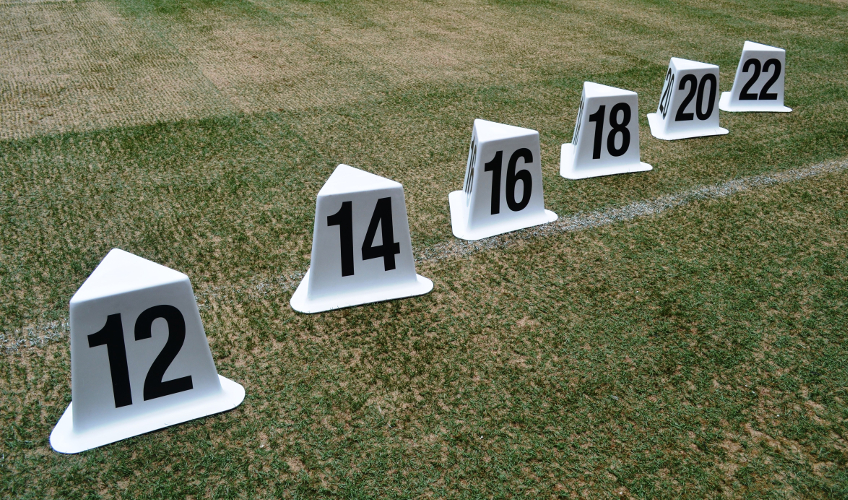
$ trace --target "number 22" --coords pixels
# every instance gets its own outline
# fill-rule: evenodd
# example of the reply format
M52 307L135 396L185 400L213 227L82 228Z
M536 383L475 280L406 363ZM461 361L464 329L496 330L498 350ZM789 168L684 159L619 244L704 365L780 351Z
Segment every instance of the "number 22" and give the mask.
M517 170L517 159L523 159L525 163L533 163L533 154L528 148L518 148L510 157L507 168L506 183L506 200L508 208L512 211L516 212L525 208L530 201L532 190L532 176L529 170ZM493 173L490 214L494 215L500 213L500 204L501 178L503 151L497 151L494 157L491 161L484 164L484 171ZM522 196L520 200L515 200L515 186L519 180L522 181Z
M782 67L780 60L773 58L769 59L761 66L759 59L754 58L746 60L741 71L747 72L750 66L754 68L751 77L741 90L739 100L777 100L779 94L768 92L774 83L779 79ZM750 89L759 78L761 71L766 72L772 67L774 68L772 75L766 82L758 94L749 92Z

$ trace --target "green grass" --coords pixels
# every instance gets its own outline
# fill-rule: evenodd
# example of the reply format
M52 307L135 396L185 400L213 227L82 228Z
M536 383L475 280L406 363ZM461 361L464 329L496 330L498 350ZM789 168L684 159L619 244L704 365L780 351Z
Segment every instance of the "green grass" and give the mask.
M66 318L69 298L110 249L116 246L189 274L200 301L202 317L219 372L245 385L248 399L236 410L72 456L50 450L48 435L71 399L68 339L0 356L0 495L16 497L420 497L764 497L848 497L846 376L848 173L838 173L682 207L661 216L515 243L503 248L419 264L418 272L436 283L427 296L308 316L292 312L288 287L252 288L308 269L315 195L338 163L347 163L403 183L415 250L452 240L446 194L461 187L472 120L477 117L538 129L541 137L546 206L562 216L621 205L746 176L776 172L848 156L848 88L846 76L848 8L825 2L718 3L633 1L610 4L539 2L181 2L113 1L35 6L0 3L0 13L79 12L101 6L137 32L150 56L118 54L114 60L142 66L152 60L180 61L178 66L213 105L180 122L143 110L111 127L72 122L51 131L27 124L19 138L0 142L0 335ZM651 138L645 114L655 110L668 58L675 55L721 65L721 88L728 91L745 39L787 48L787 114L720 114L730 135L669 143ZM558 176L559 146L570 139L583 80L618 86L639 92L642 159L655 166L651 173L570 182ZM293 56L304 56L304 75L267 69ZM47 85L62 113L83 105ZM14 87L6 86L0 104L14 101ZM6 48L20 43L1 29ZM267 44L242 45L253 33ZM408 58L422 48L425 64Z

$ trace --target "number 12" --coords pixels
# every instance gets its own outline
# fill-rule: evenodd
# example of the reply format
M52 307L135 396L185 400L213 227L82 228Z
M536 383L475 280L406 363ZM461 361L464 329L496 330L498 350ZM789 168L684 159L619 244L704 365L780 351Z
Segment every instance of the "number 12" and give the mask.
M192 377L188 376L168 381L162 381L164 374L181 349L185 339L186 328L183 316L177 307L167 305L159 305L147 309L139 315L135 323L134 336L136 341L152 338L152 324L155 319L164 318L168 325L168 338L165 345L150 367L144 382L143 397L145 401L193 389ZM115 408L132 405L132 397L125 343L120 313L108 315L106 323L101 330L87 336L89 348L106 345L110 368Z

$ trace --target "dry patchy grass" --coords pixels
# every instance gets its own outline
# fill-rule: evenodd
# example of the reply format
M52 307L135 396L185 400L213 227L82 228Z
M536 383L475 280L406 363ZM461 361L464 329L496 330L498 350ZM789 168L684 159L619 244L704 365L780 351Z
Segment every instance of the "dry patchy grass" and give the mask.
M240 112L301 111L371 100L403 88L431 85L514 85L572 75L603 79L603 74L620 72L636 63L664 66L671 54L723 64L722 81L731 81L741 43L736 33L741 29L759 41L786 45L791 52L793 36L839 36L848 24L844 15L821 20L810 16L787 17L783 11L766 13L735 2L711 6L645 5L639 2L550 4L542 1L523 4L469 0L458 2L285 2L272 0L170 3L98 0L79 2L1 4L4 33L0 45L5 62L0 74L3 116L0 140L68 130L82 130ZM568 124L572 106L562 106ZM657 69L657 89L661 86L662 71Z
M5 5L0 6L0 50L3 60L0 73L0 140L72 130L86 130L181 119L229 112L230 106L195 68L193 64L135 21L121 16L111 3L94 1Z
M133 439L74 458L47 452L46 435L68 401L68 347L57 343L2 358L0 385L9 406L21 409L6 431L8 478L26 475L37 466L43 472L25 487L35 492L64 477L56 495L73 494L76 475L97 465L93 485L120 484L123 495L204 494L228 484L236 491L280 495L478 496L482 494L671 496L758 495L779 491L789 496L825 496L841 492L847 455L844 387L845 265L848 177L845 173L694 204L662 217L523 242L510 247L422 265L420 272L435 279L436 290L424 297L306 316L294 313L286 304L291 292L270 291L260 296L222 293L207 300L201 312L220 371L248 387L248 400L234 412ZM141 461L158 470L169 467L167 477L133 472ZM168 489L150 491L152 480ZM186 480L189 476L205 478L199 485Z
M0 491L21 496L78 497L90 490L102 496L436 496L764 496L845 496L845 376L845 261L848 179L845 172L684 206L665 215L571 233L517 239L510 245L426 261L418 269L437 284L429 296L309 316L295 314L288 305L292 287L307 267L315 194L337 163L348 163L404 183L415 249L451 243L446 193L459 188L472 118L479 117L540 129L547 205L563 216L846 156L844 8L808 2L645 3L463 2L97 1L74 3L0 3L4 65L0 70L0 309L2 333L66 318L67 300L111 246L121 247L189 274L199 294L202 315L219 371L247 387L247 401L237 410L70 457L50 452L46 436L70 400L67 337L0 357L3 421L0 460ZM729 136L671 143L651 139L643 117L655 108L667 58L676 55L721 64L723 87L728 88L745 38L787 47L789 115L722 114ZM565 182L556 173L559 145L570 138L582 81L594 80L639 91L643 159L655 165L653 173Z

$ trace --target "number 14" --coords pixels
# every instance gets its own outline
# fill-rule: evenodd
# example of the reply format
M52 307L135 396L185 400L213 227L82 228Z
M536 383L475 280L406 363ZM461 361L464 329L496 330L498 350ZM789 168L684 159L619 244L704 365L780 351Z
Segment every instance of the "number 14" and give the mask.
M384 270L387 271L396 269L395 255L400 253L400 244L394 241L392 215L391 196L378 199L361 248L362 260L366 260L383 257L384 263ZM339 226L342 276L351 276L355 274L354 259L352 208L352 201L344 201L339 211L327 217L327 226ZM378 246L373 246L378 224L381 229L382 244Z

